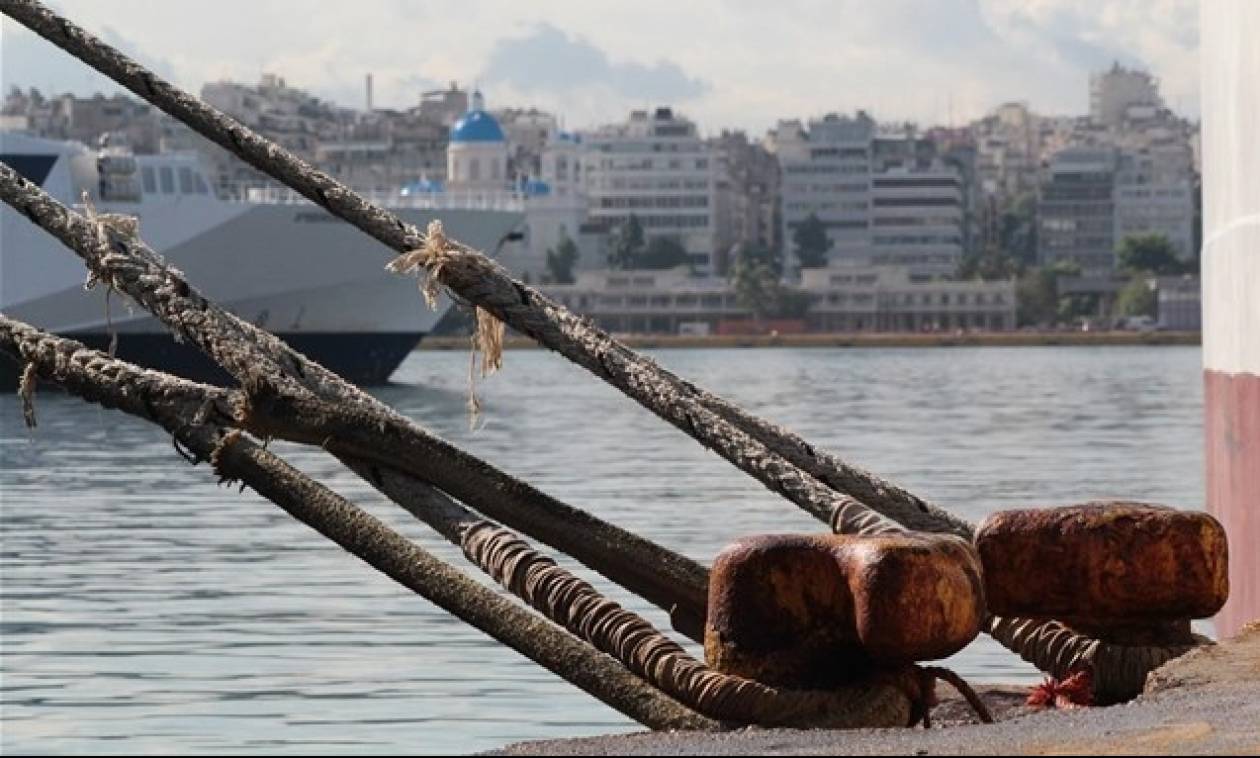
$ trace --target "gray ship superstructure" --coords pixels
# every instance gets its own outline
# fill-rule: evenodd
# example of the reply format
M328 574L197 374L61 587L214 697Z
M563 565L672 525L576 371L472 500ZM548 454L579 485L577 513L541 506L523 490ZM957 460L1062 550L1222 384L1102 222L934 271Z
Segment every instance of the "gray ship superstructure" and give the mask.
M393 251L287 189L274 186L212 188L195 153L136 155L117 150L91 150L79 143L48 140L15 133L0 133L0 159L65 204L78 205L85 191L98 211L137 216L142 238L212 301L281 337L294 348L358 384L382 384L443 314L426 308L414 281L388 273L384 268ZM105 288L84 289L85 268L74 253L6 205L0 211L0 312L102 349L117 332L119 357L196 379L222 382L227 378L192 346L176 343L164 327L145 311L128 308L117 295L107 307ZM423 230L432 219L441 219L449 236L488 253L524 221L521 201L510 196L471 207L459 197L438 193L394 191L369 198ZM0 373L0 383L12 383L16 368L8 362Z

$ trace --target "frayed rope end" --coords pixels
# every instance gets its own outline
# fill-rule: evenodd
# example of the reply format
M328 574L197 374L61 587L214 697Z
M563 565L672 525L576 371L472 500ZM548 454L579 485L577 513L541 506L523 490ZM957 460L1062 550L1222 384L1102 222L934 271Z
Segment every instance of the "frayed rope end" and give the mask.
M425 275L420 282L420 290L429 308L435 311L441 291L440 276L443 267L452 257L453 245L445 235L441 220L433 220L428 225L423 245L416 249L401 254L385 267L391 272L398 274L413 274L419 276L422 271Z
M27 362L24 367L19 384L18 393L22 403L24 423L27 427L32 429L37 426L33 400L37 381L37 371L35 362Z
M399 274L424 274L419 287L429 309L436 309L441 290L440 278L443 268L461 252L459 245L446 237L441 221L433 220L428 224L423 246L402 254L386 265L387 270ZM482 404L476 392L477 357L480 353L480 377L485 378L502 368L505 325L488 311L480 307L474 307L475 327L472 336L472 353L470 357L468 406L470 415L470 427L474 427L482 409Z

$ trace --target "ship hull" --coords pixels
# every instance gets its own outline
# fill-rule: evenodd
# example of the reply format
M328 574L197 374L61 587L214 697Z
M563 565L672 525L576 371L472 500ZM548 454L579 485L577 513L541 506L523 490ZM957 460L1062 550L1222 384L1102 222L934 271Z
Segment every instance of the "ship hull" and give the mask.
M436 309L427 307L414 280L385 270L396 253L356 228L307 202L249 203L227 202L207 193L158 193L131 203L98 203L99 210L138 217L141 237L205 297L240 318L282 337L289 345L355 384L382 384L451 305L444 297ZM118 357L187 378L224 384L228 378L191 346L176 343L162 323L101 285L84 291L85 267L75 254L6 205L0 211L0 310L7 316L99 348L107 347L110 334L118 334ZM430 209L405 207L392 209L401 219L421 229L440 218L449 237L489 252L524 219L520 212L485 209ZM0 150L9 161L16 149L48 157L38 181L62 202L72 202L84 180L75 178L75 153L54 143L8 136ZM12 360L0 372L0 386L12 386L17 378Z
M296 333L281 333L276 334L293 349L355 384L369 386L385 384L397 368L424 336L418 332L386 333L382 332ZM119 359L171 373L196 381L223 386L235 384L229 376L194 346L175 342L167 333L140 333L119 334L115 354ZM0 353L0 390L11 392L18 386L20 367L7 355ZM64 335L94 349L107 352L111 337L106 332Z

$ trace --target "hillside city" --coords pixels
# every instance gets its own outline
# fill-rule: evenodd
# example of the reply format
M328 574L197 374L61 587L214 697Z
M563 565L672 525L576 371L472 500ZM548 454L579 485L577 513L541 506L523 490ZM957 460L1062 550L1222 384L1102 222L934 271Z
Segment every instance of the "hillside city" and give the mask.
M493 253L516 275L611 331L677 334L878 331L1001 331L1025 328L1198 330L1200 249L1199 126L1168 109L1151 74L1115 65L1090 77L1087 115L1048 116L1013 101L962 127L883 123L866 111L781 120L762 137L728 129L710 133L671 106L631 111L623 121L571 132L562 128L560 116L533 108L493 107L481 93L457 86L422 93L416 106L405 110L373 107L371 75L366 76L364 109L332 105L268 73L256 84L216 82L203 85L201 98L360 190L417 201L517 210L523 214L523 228ZM4 98L0 128L48 138L126 146L138 153L196 151L221 195L239 194L266 184L265 177L143 102L124 96L49 96L15 87Z

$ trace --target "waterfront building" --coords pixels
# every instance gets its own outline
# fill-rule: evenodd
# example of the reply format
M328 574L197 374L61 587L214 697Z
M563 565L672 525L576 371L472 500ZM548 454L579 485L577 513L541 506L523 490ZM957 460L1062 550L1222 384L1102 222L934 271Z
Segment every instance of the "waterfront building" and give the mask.
M799 327L814 332L981 330L1010 330L1015 328L1016 291L1014 281L997 282L922 280L905 267L840 264L802 271L800 290L808 295L810 307ZM742 303L730 281L715 277L695 277L684 267L663 271L623 271L595 270L579 273L576 284L545 286L546 293L566 306L594 320L601 328L616 332L671 334L690 333L722 333L734 324L750 322L754 314Z
M781 121L770 134L768 144L777 157L781 172L781 234L785 271L794 268L793 239L796 229L812 216L821 221L831 244L828 256L831 261L864 262L870 257L871 162L876 123L863 110L852 117L831 114L809 121L807 129L797 120Z
M1137 151L1121 151L1115 186L1115 239L1118 244L1130 235L1157 234L1165 236L1171 243L1179 259L1189 261L1197 257L1195 246L1195 215L1193 155L1189 145L1183 142L1173 142L1141 148Z
M539 161L540 177L518 182L526 194L527 243L523 250L518 249L519 257L513 264L513 270L523 276L528 273L532 281L547 281L550 276L546 263L548 252L557 250L567 238L578 248L579 257L574 266L574 272L606 266L606 253L601 245L591 240L592 232L599 236L607 233L601 226L596 230L586 224L588 209L582 174L582 141L579 135L553 129L540 151Z
M802 271L801 288L811 296L807 321L811 330L824 332L863 331L900 332L972 330L1005 331L1015 329L1016 298L1015 281L955 281L940 279L924 280L908 266L832 266Z
M913 127L903 126L881 133L869 116L860 111L854 118L829 115L809 122L807 130L795 121L781 122L770 137L782 170L782 240L791 249L795 230L812 216L822 222L832 246L827 257L833 263L904 266L920 277L954 275L971 235L973 186L965 179L973 174L974 155L969 146L948 146L953 158L946 159L936 141L918 134Z
M1063 262L1077 264L1085 277L1107 276L1114 269L1116 240L1115 235L1115 178L1117 167L1117 149L1110 147L1077 147L1062 150L1055 154L1049 164L1038 196L1038 263L1044 267Z
M1158 277L1157 282L1157 303L1158 325L1159 329L1182 331L1199 331L1201 327L1202 304L1201 299L1201 284L1198 276L1187 275L1174 277Z
M641 225L646 239L668 238L678 243L687 251L696 273L707 274L713 270L716 227L714 208L715 165L709 147L700 137L694 123L665 106L652 111L634 110L625 122L605 126L582 134L584 146L582 170L591 218L611 231L628 222L633 214Z
M906 267L921 276L950 276L956 271L962 255L964 227L962 182L957 169L937 160L926 166L891 168L872 177L870 224L870 264Z

